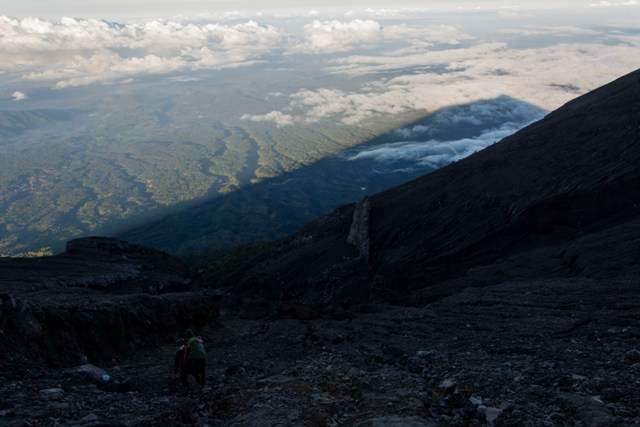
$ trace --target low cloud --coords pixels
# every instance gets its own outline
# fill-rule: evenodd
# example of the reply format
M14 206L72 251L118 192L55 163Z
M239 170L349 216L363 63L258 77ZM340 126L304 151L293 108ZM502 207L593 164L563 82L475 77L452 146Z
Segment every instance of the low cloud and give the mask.
M301 53L312 53L323 52L323 53L347 51L351 49L355 46L360 46L377 42L382 38L382 31L378 22L371 20L362 20L359 19L348 22L343 22L335 20L331 21L322 21L316 20L304 27L304 41L296 46L291 51Z
M403 41L409 45L409 48L422 48L439 45L458 45L475 39L477 38L465 32L459 27L451 25L421 26L402 24L383 27L383 36L385 41ZM406 48L396 52L402 54L406 54L410 51Z
M244 114L241 118L241 120L248 120L256 122L271 122L275 123L277 127L282 127L294 124L294 120L293 116L288 115L278 111L272 111L263 115L254 115Z
M394 169L396 164L402 164L401 168L395 170L411 172L416 169L428 168L433 169L439 168L452 162L460 160L495 143L512 134L524 125L521 124L508 123L497 129L491 129L474 138L466 138L448 141L429 140L425 141L404 141L379 145L361 150L355 153L351 152L345 159L349 161L364 160L370 160L381 165L373 169ZM408 167L407 163L414 165Z
M296 60L306 66L313 62L315 69L301 85L273 88L286 93L258 114L240 116L245 120L274 123L278 127L327 120L362 126L386 116L418 111L428 113L448 106L472 103L505 95L523 100L546 110L553 110L573 98L637 68L640 34L632 28L619 26L609 31L605 25L579 26L529 26L496 31L485 39L455 25L419 25L417 17L404 23L395 18L389 21L367 19L323 20L308 17L284 20L282 28L249 20L245 22L213 21L201 16L195 20L155 20L122 24L97 20L64 18L57 22L34 18L16 19L0 15L0 61L3 65L5 89L19 87L23 80L58 89L102 83L128 83L143 75L172 75L176 82L189 78L194 71L216 70L271 62L285 73L296 67ZM297 20L303 19L298 34L290 33Z
M427 26L419 26L404 24L399 24L384 26L374 20L357 19L346 22L336 20L328 21L315 20L304 27L304 38L302 42L293 44L288 51L294 53L333 53L350 51L357 48L370 47L374 45L394 43L400 42L408 46L400 53L407 54L410 50L421 49L438 44L456 45L469 40L474 40L473 36L465 33L458 27L449 25Z
M416 125L411 127L400 128L393 131L394 134L399 137L404 139L415 138L422 136L427 135L431 133L429 126L420 125Z
M86 85L98 82L119 82L140 74L155 74L185 71L226 68L252 64L269 54L282 49L284 34L280 29L269 25L261 25L253 21L234 24L226 24L206 22L192 23L167 20L155 20L139 23L120 24L91 19L62 18L58 23L37 18L15 19L0 15L0 60L11 73L21 73L26 80L52 81L55 88Z
M578 95L585 93L638 68L637 52L640 47L640 34L619 34L615 43L611 37L607 43L560 43L537 48L513 49L505 42L478 43L474 45L451 46L436 50L424 49L420 52L395 51L385 55L353 55L332 61L328 71L341 76L369 79L357 89L340 90L327 87L313 90L303 89L292 94L290 103L286 108L298 123L331 120L361 125L385 116L413 111L432 112L448 106L466 104L499 97L504 95L525 101L545 110L554 110Z
M500 31L505 34L512 34L529 37L536 36L569 37L582 36L593 36L598 35L598 32L592 29L570 26L525 26L527 27L516 29L508 29Z
M28 95L20 91L16 91L10 96L12 97L14 101L20 101L28 99Z
M629 1L616 2L602 1L598 3L594 3L589 6L599 8L614 7L637 6L639 6L640 4L637 0L627 0Z
M490 101L479 102L464 106L458 106L442 110L430 116L419 124L395 130L384 139L396 139L388 143L362 146L350 150L342 155L345 160L350 161L366 160L373 162L372 169L382 172L395 171L406 171L411 172L417 169L435 169L468 156L512 134L530 123L540 119L544 115L542 111L526 103L506 97L501 97Z
M379 92L377 88L365 89L359 92L346 92L339 90L323 88L315 91L303 89L291 95L292 101L289 108L294 111L299 112L303 115L298 117L298 121L311 122L317 122L328 119L336 120L349 125L355 125L380 116L405 113L414 110L411 105L397 100L398 93L390 91Z

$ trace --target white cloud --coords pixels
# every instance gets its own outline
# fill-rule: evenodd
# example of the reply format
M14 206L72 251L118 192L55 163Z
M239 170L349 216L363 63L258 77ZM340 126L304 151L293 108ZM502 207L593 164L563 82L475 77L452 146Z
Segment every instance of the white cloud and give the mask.
M438 112L419 125L397 129L393 133L394 137L402 140L389 143L356 147L343 154L343 158L348 161L367 160L374 162L373 169L381 172L396 171L412 171L426 168L433 169L461 159L494 143L515 132L530 123L541 118L542 114L540 110L520 101L506 97L501 97L494 100L449 108ZM476 134L477 136L448 140L435 139L434 135L451 134L451 129L462 128L467 135Z
M399 25L386 26L383 30L385 41L404 41L413 46L418 46L423 47L438 44L458 45L467 41L474 40L475 37L464 32L459 27L450 25L424 26L413 26L405 24L397 24Z
M376 117L405 113L412 110L413 106L396 99L398 93L390 91L380 92L376 89L348 93L338 90L325 88L313 91L304 89L291 95L292 100L290 108L295 111L303 111L303 121L316 122L327 119L337 120L350 125L355 125Z
M386 9L388 8L381 9L367 8L366 11L369 14L381 17L391 17L396 16L401 14L403 12L399 9Z
M429 135L431 130L428 126L420 125L416 125L409 128L405 127L406 128L401 128L394 130L394 134L402 138L407 139L412 138L416 138L420 136Z
M624 27L605 33L601 26L597 32L584 25L536 26L497 31L485 39L451 25L419 25L417 18L404 25L394 18L389 25L370 19L314 21L301 28L302 33L299 38L281 28L252 21L237 23L211 21L202 17L197 20L156 20L119 24L96 20L65 18L57 22L34 18L16 19L0 16L0 61L3 65L3 80L15 84L24 79L59 89L98 83L133 82L138 75L176 74L176 79L189 78L188 72L244 66L275 59L292 62L272 68L289 71L296 61L308 59L295 55L313 53L324 67L316 67L312 77L326 78L325 87L304 90L304 85L287 87L288 104L279 100L263 114L241 116L246 120L272 122L279 126L330 120L357 126L384 116L415 111L434 111L443 107L507 95L551 111L579 94L588 91L640 66L637 54L640 44L640 34ZM509 42L516 39L521 46L528 37L550 41L541 47L513 47ZM363 48L375 48L375 54L368 54ZM301 22L287 19L283 26ZM331 81L341 83L333 88Z
M527 123L508 123L496 129L487 130L477 137L460 139L449 141L428 140L424 141L417 140L388 143L362 149L353 150L345 155L345 159L349 161L364 160L372 160L394 170L394 164L402 163L401 170L410 172L417 168L439 168L452 162L460 160L495 143L519 130ZM409 133L417 132L413 128ZM414 164L408 168L407 163Z
M452 141L401 142L388 144L360 152L347 159L352 161L366 159L371 159L383 163L404 162L409 161L413 162L418 166L426 166L436 168L461 159L482 149L513 132L510 128L507 132L492 131L478 138L469 138Z
M277 127L281 127L291 125L295 122L293 116L285 114L281 112L277 111L272 111L262 115L254 115L244 114L241 118L241 120L248 120L256 122L271 122L275 123Z
M329 70L336 73L358 76L370 74L377 74L392 71L406 72L417 67L423 70L432 66L454 68L452 64L472 58L483 57L493 52L507 49L507 44L503 42L481 43L471 46L471 47L435 50L425 49L418 51L404 49L384 55L355 55L342 59L333 60Z
M601 1L597 3L590 4L591 7L601 8L602 7L617 7L632 6L636 6L640 5L640 3L636 0L629 0L627 1L617 2Z
M637 55L640 44L640 35L620 35L620 44L598 44L563 43L539 48L513 49L503 42L481 43L467 47L458 47L418 53L367 56L357 55L333 61L330 70L337 74L370 78L392 72L398 76L390 78L379 77L355 90L348 91L325 88L314 90L300 90L291 95L291 102L287 109L292 111L296 121L338 120L348 124L363 124L367 121L388 115L413 111L434 111L447 106L471 103L481 100L497 98L504 95L523 100L546 110L553 110L580 94L596 88L640 66Z
M28 99L28 95L20 91L16 91L11 95L14 101L20 101Z
M591 35L591 36L599 34L598 32L592 29L574 26L527 26L523 28L501 30L500 32L507 34L515 34L521 36L526 36L528 37L535 36L570 37Z
M343 22L335 20L331 21L323 21L315 20L310 24L306 25L304 29L304 42L293 48L292 51L305 53L316 52L338 52L350 50L355 46L359 46L373 43L380 40L382 33L381 27L378 22L370 20L363 20L357 19L349 22Z
M346 22L336 20L326 21L315 20L304 27L304 40L292 46L289 52L296 53L330 53L350 51L358 48L376 46L382 43L401 42L408 45L407 49L419 49L436 44L446 44L455 45L465 41L474 39L474 37L464 33L457 27L449 25L427 26L429 27L404 24L384 26L374 20L357 19Z
M25 79L53 81L52 85L58 88L83 85L99 82L112 82L126 80L138 74L154 74L180 71L223 68L251 64L270 53L281 49L284 33L276 27L259 24L253 21L236 24L202 23L186 23L174 21L155 20L141 23L117 24L96 20L85 20L65 18L56 23L36 18L26 18L21 20L0 16L0 60L6 68L15 73L22 73Z

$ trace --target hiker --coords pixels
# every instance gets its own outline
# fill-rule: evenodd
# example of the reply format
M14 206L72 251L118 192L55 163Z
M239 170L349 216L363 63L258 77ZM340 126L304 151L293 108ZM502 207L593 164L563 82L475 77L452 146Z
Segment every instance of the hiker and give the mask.
M188 386L187 376L190 372L190 365L188 357L188 348L184 342L184 340L178 340L180 345L178 349L175 354L174 371L174 376L180 372L180 380L184 386Z
M180 369L180 380L184 386L188 386L188 375L193 375L197 383L204 386L206 381L206 352L203 343L204 342L200 337L196 337L192 330L188 329L186 333L187 342L178 349L175 356L174 371L174 376Z

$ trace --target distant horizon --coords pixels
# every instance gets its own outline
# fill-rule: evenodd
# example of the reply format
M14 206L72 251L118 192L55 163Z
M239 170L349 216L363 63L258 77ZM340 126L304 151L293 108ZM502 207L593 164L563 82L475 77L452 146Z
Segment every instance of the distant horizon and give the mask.
M537 9L503 5L495 9L462 9L449 13L409 11L400 8L374 9L337 15L326 15L318 11L284 16L237 12L224 14L183 15L170 18L150 18L122 23L94 18L16 18L0 14L0 62L0 109L4 99L19 103L29 101L34 90L48 88L56 90L100 84L130 84L145 76L173 75L180 79L200 78L185 73L272 64L277 67L294 59L323 61L321 68L312 71L330 75L386 79L391 72L402 85L412 86L428 77L431 89L440 93L443 75L452 75L456 87L462 83L454 74L480 73L473 80L496 79L505 90L497 92L486 82L481 86L467 87L459 98L465 101L509 95L550 111L570 99L570 93L583 93L640 66L635 50L640 44L640 5L635 0L603 2L594 5L576 1L582 12L544 10L543 4ZM290 112L266 112L263 118L281 124L290 123ZM31 0L19 3L26 7L39 2ZM416 103L404 95L400 103ZM536 79L544 86L535 89ZM464 4L488 4L477 1Z
M526 1L510 2L491 0L466 0L455 2L450 2L439 0L426 1L414 0L405 0L398 2L390 2L386 0L376 0L326 1L320 2L316 0L295 1L285 0L262 2L254 0L226 0L213 2L202 0L177 1L173 0L154 1L150 0L139 0L134 3L122 0L81 2L70 0L51 2L47 0L24 0L4 5L0 11L0 15L18 18L35 17L50 19L59 19L65 17L89 19L134 19L167 18L178 16L193 16L210 13L263 13L267 15L280 15L290 13L298 15L317 12L326 13L357 13L376 10L393 11L407 10L452 12L464 10L487 10L498 9L571 10L582 11L595 8L607 8L640 5L637 0L600 1L596 0L544 1Z

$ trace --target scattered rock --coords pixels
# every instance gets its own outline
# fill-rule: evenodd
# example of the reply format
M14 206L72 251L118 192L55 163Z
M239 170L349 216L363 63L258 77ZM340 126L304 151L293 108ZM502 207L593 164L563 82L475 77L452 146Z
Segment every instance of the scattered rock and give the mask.
M89 414L81 419L80 421L83 422L87 423L88 422L94 422L99 420L98 416L94 414Z
M125 392L130 390L130 385L126 382L121 382L111 376L108 372L103 369L90 364L84 364L71 369L64 370L64 373L70 375L79 375L84 377L103 390Z
M385 417L380 417L369 420L371 427L433 427L438 424L428 422L420 417L412 417L390 416L383 416Z
M626 362L631 363L635 363L640 362L640 350L634 349L625 353L624 358Z
M483 405L483 401L482 398L475 396L471 396L469 399L470 403L476 406Z
M495 421L496 421L502 412L502 410L498 408L492 407L486 407L484 413L486 421L489 426L493 426Z
M64 390L60 388L50 388L48 389L44 389L39 391L39 394L42 400L61 400L64 396Z
M568 393L564 393L559 396L564 403L574 410L583 422L586 427L605 427L613 424L614 418L610 411L598 396L584 396Z
M438 388L444 392L447 393L451 393L455 390L456 384L455 380L449 379L445 379L439 384Z
M637 331L640 307L616 305L610 289L616 289L616 299L639 300L637 281L562 279L544 283L536 280L473 288L422 307L367 304L346 309L350 315L332 316L329 311L314 319L278 318L268 320L248 318L246 311L226 307L221 321L199 331L208 341L207 388L184 388L172 374L175 338L167 339L164 345L130 351L68 369L57 369L31 362L27 367L0 360L0 425L66 425L70 427L171 425L178 427L199 425L242 426L289 425L350 426L392 425L509 426L536 427L547 424L595 426L638 424L640 400L637 390L638 372L625 359L640 347L640 336L631 334L623 339L608 339L607 331L623 323ZM128 377L136 387L125 393L113 393L99 385L106 374L116 382ZM40 392L53 386L65 391L59 400L43 400ZM81 420L92 413L98 420ZM84 352L76 348L74 361ZM101 369L100 364L120 369Z

